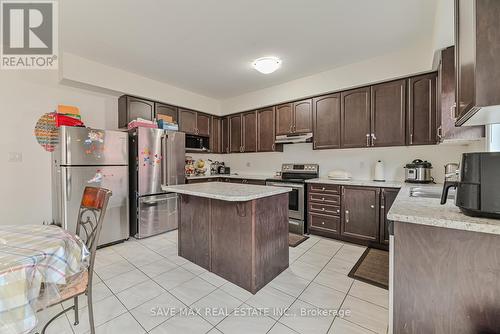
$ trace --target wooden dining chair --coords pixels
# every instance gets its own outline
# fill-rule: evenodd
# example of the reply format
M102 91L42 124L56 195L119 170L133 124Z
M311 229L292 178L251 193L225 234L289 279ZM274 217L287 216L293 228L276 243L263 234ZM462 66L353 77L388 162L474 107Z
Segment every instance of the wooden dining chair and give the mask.
M76 232L85 244L90 253L88 269L84 272L82 278L63 286L59 290L59 297L49 305L52 306L57 305L73 298L74 302L73 306L62 310L47 322L42 329L41 334L45 334L47 327L56 319L63 314L73 309L75 320L74 325L78 325L79 321L78 296L85 294L87 296L90 328L90 333L95 334L93 311L92 296L92 283L97 244L98 244L104 218L109 199L112 194L110 190L94 187L85 187L79 211Z

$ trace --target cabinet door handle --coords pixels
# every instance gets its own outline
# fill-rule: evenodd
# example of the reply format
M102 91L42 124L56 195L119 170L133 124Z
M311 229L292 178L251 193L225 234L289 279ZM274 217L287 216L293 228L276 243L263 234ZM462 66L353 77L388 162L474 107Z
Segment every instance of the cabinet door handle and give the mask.
M340 209L337 209L336 212L339 213L340 213Z
M275 144L272 144L272 151L276 150L275 149Z
M410 136L410 145L414 144L413 143L413 133L411 133Z
M348 223L349 223L349 210L345 210L345 222Z
M370 206L373 210L375 207L374 205L370 205Z
M322 211L325 211L325 208L323 206Z
M322 191L325 191L325 187L322 187Z
M323 225L325 225L325 222L323 221L320 223Z
M289 132L292 133L293 132L292 128L293 130L293 124L290 124Z
M370 134L366 134L366 146L369 147L370 145Z
M457 106L456 102L450 107L451 117L453 119L457 118L456 117L456 104Z
M386 207L383 205L381 205L380 208L383 209Z
M323 196L321 200L324 201L325 201L325 198Z
M372 133L371 136L371 146L374 146L376 138L376 137L374 133Z

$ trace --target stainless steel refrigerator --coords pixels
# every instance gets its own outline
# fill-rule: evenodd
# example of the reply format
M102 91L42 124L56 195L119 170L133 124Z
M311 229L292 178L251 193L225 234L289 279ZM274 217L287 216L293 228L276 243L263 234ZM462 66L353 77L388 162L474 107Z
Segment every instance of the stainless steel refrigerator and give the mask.
M161 185L173 185L185 183L185 134L180 132L166 131L158 129L144 128L136 128L130 132L130 164L131 168L130 177L130 217L130 235L140 239L178 228L177 197L176 193L167 193L162 190Z
M70 231L75 232L78 213L84 189L87 186L103 187L112 190L112 195L109 201L98 245L100 246L119 242L129 238L129 196L128 149L128 134L124 132L75 127L68 127L62 126L59 133L59 143L52 155L53 218L57 224Z

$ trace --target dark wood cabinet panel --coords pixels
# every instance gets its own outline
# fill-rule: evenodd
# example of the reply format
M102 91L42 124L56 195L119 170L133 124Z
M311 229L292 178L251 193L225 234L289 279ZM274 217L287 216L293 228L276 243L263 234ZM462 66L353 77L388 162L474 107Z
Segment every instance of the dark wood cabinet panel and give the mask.
M238 115L228 116L229 128L229 145L231 153L240 152L242 151L242 119L241 114L236 114Z
M129 122L139 118L153 121L155 114L155 109L154 102L130 96L123 95L119 98L118 105L119 110L118 125L119 128L127 128Z
M405 140L406 128L406 79L371 86L371 132L372 136L371 141L371 146L404 146L406 142Z
M261 109L257 111L257 126L258 130L257 141L257 152L270 152L275 150L275 111L273 106L269 108Z
M330 234L339 235L340 233L340 218L338 217L327 215L316 213L309 213L309 223L310 229L314 230L314 229L326 232Z
M293 121L293 103L287 103L280 105L276 106L276 135L284 135L292 133Z
M224 117L221 122L222 130L221 134L222 134L221 142L222 146L222 153L229 153L230 149L229 148L229 124L228 117Z
M314 138L313 145L313 149L327 149L340 148L341 140L341 104L340 93L339 93L318 97L313 99L313 132Z
M293 103L293 122L292 133L305 133L312 132L312 102L311 98L306 100L298 101Z
M178 122L178 109L177 107L164 104L155 102L155 118L159 119L158 118L157 115L165 115L170 116L172 117L174 122Z
M210 122L211 126L210 137L210 148L211 152L216 153L222 153L222 144L221 140L222 136L222 122L221 118L213 116L212 115Z
M182 132L189 134L197 134L197 112L192 110L183 109L179 109L179 130Z
M437 136L440 141L458 139L475 139L485 137L485 126L471 126L455 127L456 120L454 112L456 99L455 88L455 47L452 46L442 50L438 70L438 109L437 113L438 123L437 121L438 129Z
M197 118L196 123L197 133L199 136L203 136L208 137L210 134L210 116L206 114L198 113L197 114Z
M436 108L437 104L437 73L431 73L419 76L408 79L408 120L407 125L408 127L407 134L408 132L407 145L425 145L437 143L437 112Z
M379 242L379 204L380 188L345 186L343 187L342 208L342 218L341 235L367 241Z
M246 113L242 114L242 122L243 126L242 127L243 147L242 152L257 152L257 113L254 111Z
M371 145L370 134L370 87L366 87L343 92L341 94L341 148L347 148L366 147Z
M388 222L387 215L399 192L399 189L395 188L382 188L381 192L380 207L380 243L385 245L389 245L389 239Z

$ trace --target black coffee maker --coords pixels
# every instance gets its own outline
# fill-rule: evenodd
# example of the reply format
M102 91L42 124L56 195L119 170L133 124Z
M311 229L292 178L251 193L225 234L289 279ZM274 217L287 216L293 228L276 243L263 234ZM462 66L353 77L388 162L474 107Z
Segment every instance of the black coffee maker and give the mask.
M463 213L469 216L485 217L489 218L500 219L500 152L484 152L480 153L463 153L459 177L459 181L445 181L441 200L441 204L445 204L447 199L448 191L451 187L456 188L456 192L455 203Z

